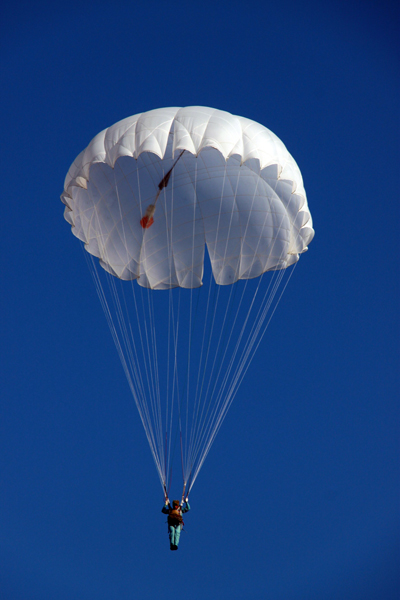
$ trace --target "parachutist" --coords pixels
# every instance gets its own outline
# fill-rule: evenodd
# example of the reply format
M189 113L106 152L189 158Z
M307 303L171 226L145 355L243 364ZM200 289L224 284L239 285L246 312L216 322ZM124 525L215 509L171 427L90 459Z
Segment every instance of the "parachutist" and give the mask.
M165 503L161 512L168 515L168 528L170 543L170 548L173 552L178 549L180 534L184 524L182 515L190 510L188 499L186 496L185 503L181 506L178 500L174 500L171 505L168 498L165 499Z

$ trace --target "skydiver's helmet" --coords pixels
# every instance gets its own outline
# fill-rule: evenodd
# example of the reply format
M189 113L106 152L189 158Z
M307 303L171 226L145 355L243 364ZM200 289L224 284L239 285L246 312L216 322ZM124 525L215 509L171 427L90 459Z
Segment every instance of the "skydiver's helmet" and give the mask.
M172 502L173 507L178 507L180 504L181 503L177 500L173 500L173 504Z

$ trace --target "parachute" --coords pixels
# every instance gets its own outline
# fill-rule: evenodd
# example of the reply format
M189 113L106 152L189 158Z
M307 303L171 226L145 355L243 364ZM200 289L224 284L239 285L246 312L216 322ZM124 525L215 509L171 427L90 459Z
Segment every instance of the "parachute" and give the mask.
M61 200L65 205L64 215L76 237L83 242L93 279L147 437L161 483L165 493L171 482L175 451L179 447L185 496L190 491L257 349L300 255L306 251L314 233L300 170L282 142L270 130L251 120L207 107L157 109L127 118L99 133L73 163L67 175Z

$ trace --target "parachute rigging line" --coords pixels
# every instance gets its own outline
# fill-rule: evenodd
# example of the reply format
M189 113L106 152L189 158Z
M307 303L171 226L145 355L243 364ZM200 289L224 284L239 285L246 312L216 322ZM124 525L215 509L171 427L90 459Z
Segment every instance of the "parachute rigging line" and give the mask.
M273 287L269 303L259 310L250 332L250 340L243 350L233 378L234 383L228 387L228 392L222 405L223 394L246 328L263 276L260 277L238 339L213 410L209 413L234 327L235 326L249 280L246 280L240 301L236 311L232 328L210 393L215 368L225 330L228 315L225 311L206 387L205 381L215 326L221 287L214 284L210 273L209 299L212 286L214 290L210 320L206 322L205 333L208 329L208 339L203 368L198 370L202 377L200 391L197 384L195 419L195 425L192 429L188 448L187 440L188 428L188 405L190 385L190 356L192 333L193 289L189 292L191 296L188 333L189 337L189 346L186 388L186 413L185 444L183 444L181 407L177 362L178 358L179 320L181 299L179 294L179 304L176 318L174 314L172 289L169 293L172 304L172 324L174 352L173 386L171 404L173 408L175 395L178 405L179 425L182 466L186 455L183 477L184 482L190 479L192 487L209 451L235 393L235 388L259 329L255 324L269 308L285 270L279 272L278 280ZM152 294L147 288L147 301L143 297L144 289L140 289L143 314L138 320L146 377L148 383L151 417L144 400L142 409L151 439L151 447L162 483L167 481L166 460L164 456L158 456L157 447L164 453L164 444L161 440L161 407L157 351L156 324ZM112 276L107 274L107 279L112 289L118 324L129 363L125 368L132 373L137 383L133 397L138 397L137 389L141 389L141 370L136 368L137 354L132 327L129 320L130 338L133 342L134 352L132 351L121 305ZM221 214L223 189L225 184L226 172L225 168L217 226L218 232ZM227 237L231 229L234 204L232 204ZM240 173L239 169L234 195L236 196ZM231 286L228 303L229 310L233 291ZM201 357L204 353L205 334L203 335ZM112 324L114 335L118 337L117 328ZM198 465L192 475L192 470L196 459ZM156 425L152 434L151 421ZM144 337L141 331L141 322L144 328ZM125 355L120 344L120 354ZM225 260L227 245L226 241L224 253ZM144 398L144 392L139 395ZM134 287L131 281L134 296Z

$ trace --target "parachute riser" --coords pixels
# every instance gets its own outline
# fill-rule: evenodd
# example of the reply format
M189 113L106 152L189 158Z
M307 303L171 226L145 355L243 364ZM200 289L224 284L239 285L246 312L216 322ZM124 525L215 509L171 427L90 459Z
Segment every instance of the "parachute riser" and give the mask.
M184 482L182 496L181 503L181 507L184 503L185 497L186 486L186 482Z

